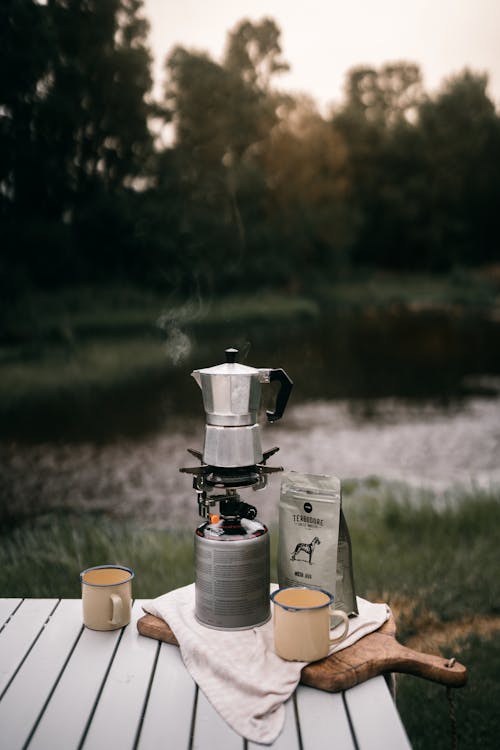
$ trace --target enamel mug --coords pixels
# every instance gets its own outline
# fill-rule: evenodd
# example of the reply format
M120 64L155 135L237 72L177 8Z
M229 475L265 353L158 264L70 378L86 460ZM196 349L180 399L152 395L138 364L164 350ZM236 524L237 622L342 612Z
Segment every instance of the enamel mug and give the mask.
M349 628L349 622L347 614L341 610L333 610L334 596L325 590L302 587L286 587L277 590L270 595L274 605L274 640L276 653L285 660L311 662L327 657L331 644L338 643L345 639ZM332 617L341 618L345 628L339 637L330 638L330 623Z
M83 621L85 626L94 630L112 630L120 628L128 624L131 618L131 603L132 599L131 582L135 572L128 567L117 565L101 565L84 570L80 575L82 590Z

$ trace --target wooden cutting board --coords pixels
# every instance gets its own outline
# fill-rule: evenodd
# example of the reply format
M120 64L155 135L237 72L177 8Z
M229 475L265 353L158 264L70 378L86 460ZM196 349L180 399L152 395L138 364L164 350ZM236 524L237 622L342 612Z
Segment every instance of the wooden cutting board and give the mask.
M336 692L348 689L377 675L394 672L412 674L451 687L460 687L466 684L467 678L467 668L458 662L437 656L418 652L401 645L396 639L396 627L393 615L376 631L362 638L354 644L317 662L312 663L304 667L301 674L301 683L330 692ZM138 620L137 629L143 635L178 646L178 642L169 626L160 618L147 614Z

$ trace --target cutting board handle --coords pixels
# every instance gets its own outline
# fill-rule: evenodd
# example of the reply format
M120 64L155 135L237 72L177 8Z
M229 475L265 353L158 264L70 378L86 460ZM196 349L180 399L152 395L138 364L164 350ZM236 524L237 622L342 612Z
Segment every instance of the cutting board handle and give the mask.
M467 671L466 667L458 662L453 658L448 659L435 655L428 654L415 651L394 641L394 645L398 646L394 650L394 662L390 670L418 676L452 687L460 687L464 685L467 679Z

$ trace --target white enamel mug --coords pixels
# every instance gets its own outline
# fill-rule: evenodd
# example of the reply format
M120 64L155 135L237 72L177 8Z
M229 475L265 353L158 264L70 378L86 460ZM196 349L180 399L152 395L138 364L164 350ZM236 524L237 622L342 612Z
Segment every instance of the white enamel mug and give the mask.
M271 599L274 604L274 640L276 653L285 660L311 662L327 657L331 644L338 643L345 639L349 628L349 622L347 614L341 610L333 609L334 596L326 590L303 587L285 587L272 592ZM331 617L340 618L344 623L344 629L341 635L335 638L330 638L330 621Z
M86 569L81 573L83 620L85 626L94 630L113 630L123 627L129 623L131 618L131 603L132 599L131 582L135 572L128 567L117 565L102 565Z

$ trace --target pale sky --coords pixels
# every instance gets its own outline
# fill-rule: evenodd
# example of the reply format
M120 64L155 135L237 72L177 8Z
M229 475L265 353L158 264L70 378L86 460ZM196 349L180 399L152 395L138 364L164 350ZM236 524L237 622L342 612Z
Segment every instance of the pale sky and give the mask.
M158 89L162 80L164 60L175 44L209 53L213 59L220 61L225 45L227 32L244 18L257 21L266 16L273 18L281 30L283 57L291 65L291 72L275 77L275 87L291 92L309 92L325 112L328 104L341 101L347 71L357 64L367 64L377 67L386 62L405 60L418 63L423 74L425 91L433 93L445 78L468 67L475 72L487 72L489 76L489 94L500 107L500 0L304 0L300 3L293 0L144 0L145 11L151 25L149 42L155 58L154 73Z

